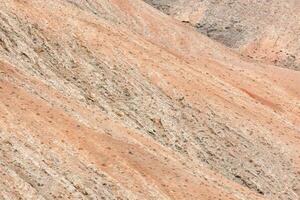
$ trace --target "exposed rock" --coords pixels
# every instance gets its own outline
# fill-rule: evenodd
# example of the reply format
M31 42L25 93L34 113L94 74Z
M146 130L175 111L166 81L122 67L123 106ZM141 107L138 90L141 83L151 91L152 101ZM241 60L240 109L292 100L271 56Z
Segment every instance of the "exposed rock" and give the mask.
M42 0L23 1L19 0L8 0L0 3L0 145L0 199L186 199L299 199L300 157L300 87L300 74L294 71L248 62L231 50L202 36L197 32L173 19L160 13L143 2L135 0L101 0L95 1L73 0L54 0L49 2Z
M253 1L231 0L224 0L220 1L216 0L177 0L173 1L159 0L146 0L155 7L179 20L189 24L201 33L236 50L246 57L267 63L290 69L300 70L300 55L299 51L300 45L300 6L299 1L293 0ZM161 8L161 6L169 8L166 10Z

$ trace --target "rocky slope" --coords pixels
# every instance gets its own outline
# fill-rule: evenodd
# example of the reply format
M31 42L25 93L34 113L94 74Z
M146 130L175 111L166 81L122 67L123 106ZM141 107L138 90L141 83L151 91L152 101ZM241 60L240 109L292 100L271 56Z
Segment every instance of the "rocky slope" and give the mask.
M144 0L148 3L179 20L195 27L195 29L213 39L235 49L243 55L250 58L267 63L291 69L300 70L300 16L300 3L296 0L251 1L241 0L236 1L232 0L222 0L224 1L211 0Z
M241 199L300 199L300 87L300 72L249 62L231 50L203 36L189 27L163 14L141 1L135 0L55 0L48 2L41 0L9 0L0 2L0 77L0 199Z

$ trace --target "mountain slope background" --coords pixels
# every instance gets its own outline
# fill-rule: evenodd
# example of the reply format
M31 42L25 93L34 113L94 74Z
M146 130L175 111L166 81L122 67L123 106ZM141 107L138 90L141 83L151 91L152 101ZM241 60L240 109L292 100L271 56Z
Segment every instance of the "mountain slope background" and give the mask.
M0 199L195 199L298 199L300 194L300 139L299 135L300 127L300 76L299 72L251 62L230 49L200 34L190 27L158 11L142 1L132 0L101 0L93 1L71 0L56 0L48 2L41 0L8 0L0 3L0 61L0 140L1 144L0 153Z
M144 0L149 4L169 15L177 19L194 27L196 30L221 43L236 50L246 57L262 62L296 70L300 70L300 36L300 3L296 0L287 0L283 1L277 0L269 1L225 0L225 1L211 0Z

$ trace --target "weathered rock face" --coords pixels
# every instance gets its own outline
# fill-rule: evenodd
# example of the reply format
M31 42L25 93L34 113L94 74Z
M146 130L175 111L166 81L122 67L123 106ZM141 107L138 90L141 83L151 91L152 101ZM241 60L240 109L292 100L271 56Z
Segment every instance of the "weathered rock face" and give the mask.
M176 1L168 0L143 0L147 3L159 10L169 15L170 13L171 15L170 11L173 7L176 2L179 2L175 0Z
M295 0L256 1L230 0L219 1L203 0L177 0L173 1L159 0L147 0L150 4L181 21L188 23L194 27L200 32L215 40L224 44L229 47L236 49L244 55L253 59L291 69L300 70L300 55L299 51L300 45L300 6L299 1ZM161 9L160 5L168 9Z
M234 52L202 36L197 32L173 19L160 13L141 1L131 0L102 0L94 1L72 0L56 0L48 2L41 0L24 1L20 0L8 0L0 3L0 172L0 199L222 199L299 199L300 191L300 100L300 73L248 62Z

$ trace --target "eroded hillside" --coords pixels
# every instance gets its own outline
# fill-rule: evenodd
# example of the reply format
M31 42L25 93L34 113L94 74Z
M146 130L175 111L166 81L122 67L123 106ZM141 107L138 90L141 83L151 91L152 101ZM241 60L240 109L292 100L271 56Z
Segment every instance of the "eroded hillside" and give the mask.
M149 4L183 22L195 27L195 29L213 39L227 46L237 50L243 55L252 59L279 66L296 70L300 70L300 6L299 1L295 0L288 0L282 1L280 0L266 1L226 0L222 1L202 0L144 0Z
M299 199L300 191L300 87L300 73L271 66L248 62L231 50L203 36L189 27L163 14L141 1L133 0L55 0L48 2L41 0L9 0L0 2L0 144L0 199L204 199Z

